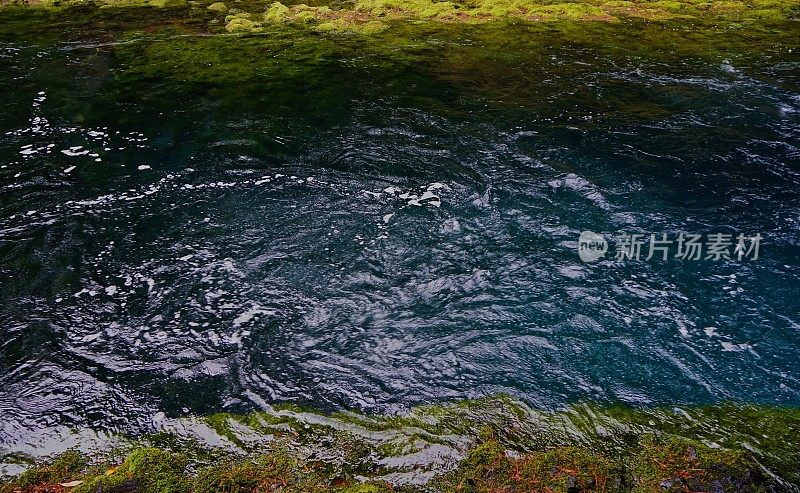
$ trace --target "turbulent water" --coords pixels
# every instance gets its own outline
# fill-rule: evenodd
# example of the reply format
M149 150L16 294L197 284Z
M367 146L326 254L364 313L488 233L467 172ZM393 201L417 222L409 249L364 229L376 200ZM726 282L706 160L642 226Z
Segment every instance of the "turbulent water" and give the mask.
M505 392L545 409L580 401L642 405L745 401L800 406L800 81L800 52L775 43L742 52L725 48L693 57L668 46L646 51L602 46L609 38L565 40L558 34L425 33L403 46L382 50L357 41L279 38L175 38L43 42L7 41L0 48L0 410L0 444L11 450L63 426L132 432L151 429L154 415L178 416L257 409L268 403L292 401L320 408L394 412L412 405ZM761 234L759 258L708 260L657 259L614 259L614 240L604 260L586 264L578 256L578 236L587 229L612 240L622 233Z

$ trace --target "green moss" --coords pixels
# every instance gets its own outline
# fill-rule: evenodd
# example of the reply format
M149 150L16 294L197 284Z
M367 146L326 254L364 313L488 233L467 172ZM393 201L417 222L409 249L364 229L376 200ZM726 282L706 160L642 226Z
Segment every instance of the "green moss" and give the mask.
M687 10L687 3L671 0L661 0L654 3L653 5L658 8L669 12L673 12L678 13Z
M352 485L340 490L343 493L388 493L397 492L399 489L393 488L390 484L383 482L370 482L368 483L361 483Z
M307 7L297 12L293 17L293 21L301 23L311 23L317 20L318 16L315 11L309 10L308 6L303 5L302 7Z
M447 492L535 491L622 491L624 483L621 479L622 467L601 455L573 447L560 447L546 451L510 456L504 447L496 441L490 440L473 449L460 464L458 469L441 477L437 482L439 490Z
M192 492L197 493L252 493L268 491L299 492L339 491L355 493L382 492L394 491L388 483L379 482L357 483L352 477L315 459L314 455L301 454L283 445L272 446L271 451L254 459L244 459L225 461L203 470L194 478ZM326 455L344 445L339 441L335 441L322 453ZM355 464L362 456L345 456L345 460Z
M193 483L193 493L240 493L270 491L281 488L290 490L301 481L299 476L300 470L297 459L284 451L277 451L263 456L256 460L230 461L213 466L199 473Z
M186 460L180 455L153 448L144 448L132 452L118 468L110 470L108 474L94 476L72 490L73 493L94 493L100 491L113 491L119 489L132 489L140 493L186 493L190 487L186 474Z
M532 9L531 14L536 15L535 12L543 12L562 19L574 20L587 19L593 19L597 20L602 19L610 20L611 18L604 10L596 6L582 3L560 3L551 5L543 6L538 9Z
M322 471L311 462L302 461L298 455L287 450L277 449L254 460L244 460L224 462L201 471L196 477L193 483L193 493L253 493L269 491L278 491L298 493L313 493L323 491L346 493L370 493L407 492L418 491L414 488L408 487L396 488L386 482L378 481L359 482L339 476L328 471Z
M243 444L239 439L232 431L230 425L230 420L235 419L235 415L228 413L214 413L204 418L204 421L215 431L220 435L226 438L236 444L242 446Z
M712 24L723 20L730 26L766 26L800 18L800 0L636 0L567 0L563 1L545 0L322 0L311 5L272 3L264 12L264 3L257 0L237 0L235 8L220 1L207 4L197 1L171 0L43 0L26 7L7 1L0 6L6 12L23 10L51 14L79 10L109 11L115 14L124 9L151 9L175 12L178 18L200 22L215 30L220 23L219 14L230 13L223 27L227 32L238 33L263 32L263 23L274 25L290 24L320 32L347 32L370 35L384 31L391 21L400 21L475 24L504 20L546 22L614 22L634 18L665 23L674 19Z
M745 452L754 448L761 451L757 457L759 463L793 483L800 484L800 472L796 467L800 460L800 409L769 406L747 406L727 404L723 405L676 410L670 409L637 409L621 406L606 408L595 406L586 406L585 416L593 415L599 418L591 423L585 420L582 407L577 407L572 411L582 416L572 422L586 422L588 427L602 426L606 431L611 432L626 443L638 443L642 436L656 433L680 439L693 438L700 448L711 444L723 450Z
M618 456L599 453L586 447L564 446L542 451L519 454L510 454L503 445L492 439L473 448L455 470L442 476L436 480L437 490L448 492L539 491L593 491L616 492L631 491L639 493L660 491L761 491L769 487L769 481L760 472L755 461L744 452L721 449L713 449L698 442L673 437L663 438L644 436L635 446Z
M214 12L222 13L226 13L228 10L228 8L224 2L215 2L208 6L207 9Z
M86 457L76 450L69 450L55 458L51 464L47 465L40 465L25 472L17 479L16 483L19 487L24 488L42 484L61 483L78 477L86 467L87 463Z
M601 7L602 8L607 11L611 11L619 9L631 9L635 7L635 3L631 1L625 0L614 0L603 3Z
M768 21L787 20L798 13L797 0L768 0L780 2L780 6L770 5L765 8L749 9L743 3L735 1L717 1L704 5L691 0L647 0L635 2L620 0L605 1L591 0L556 2L548 0L475 0L454 2L433 0L356 0L351 9L329 9L323 14L318 8L300 4L292 7L282 6L267 14L270 21L275 22L295 21L312 24L316 21L322 21L320 31L343 31L342 26L353 26L383 19L436 21L465 23L486 22L502 18L517 18L540 21L617 21L626 17L639 17L655 20L665 21L677 17L688 18L714 18L735 20ZM369 29L361 29L366 33L374 31Z
M354 7L355 12L369 13L373 16L380 17L394 18L409 17L421 19L427 19L454 20L456 15L459 11L457 5L448 1L418 0L357 0Z
M230 15L225 18L226 23L225 27L226 31L234 33L252 32L258 30L262 25L261 23L252 19L252 14L246 13L235 13L237 14Z
M784 20L788 17L785 11L780 9L758 9L756 10L748 11L746 14L747 17L758 21L764 21L779 22Z
M497 483L498 479L507 476L510 469L510 464L504 448L497 442L492 440L482 444L471 450L467 456L460 465L458 477L460 482L471 483L477 483L475 481Z
M731 491L740 489L740 485L747 485L748 491L755 491L766 485L766 480L762 475L756 463L742 451L736 451L721 449L713 449L701 443L673 437L667 438L658 438L654 436L646 436L641 439L641 452L630 462L635 492L664 491Z
M710 3L709 8L708 6L709 11L719 15L725 15L736 14L748 8L744 3L737 1L717 0Z
M323 22L315 26L315 30L321 32L356 33L354 34L370 35L380 33L390 28L386 23L379 21L356 22L348 20L344 18L338 18L327 22Z
M264 15L265 20L269 22L280 23L286 22L289 18L291 16L291 12L288 7L279 2L273 2L267 10Z
M73 491L84 493L129 488L141 493L214 492L246 493L278 490L287 493L326 491L360 493L406 490L379 480L392 472L427 471L427 464L406 461L406 457L421 457L428 447L439 446L437 453L450 448L456 455L466 442L472 444L455 468L438 475L423 489L436 492L577 491L629 492L710 491L763 491L780 486L768 474L761 473L763 466L782 480L800 485L795 465L800 462L800 410L775 407L730 405L683 409L661 408L642 409L580 405L558 412L540 412L504 395L477 400L418 407L402 416L368 416L350 412L324 416L305 409L289 409L243 415L217 414L205 419L214 429L242 447L238 454L220 451L217 455L192 454L193 464L187 468L183 455L152 448L134 450L120 466L104 474L83 474L85 461L77 454L66 455L19 478L18 484L33 485L80 477L86 481ZM165 438L157 440L159 446L174 449L181 444ZM201 471L193 477L187 470Z

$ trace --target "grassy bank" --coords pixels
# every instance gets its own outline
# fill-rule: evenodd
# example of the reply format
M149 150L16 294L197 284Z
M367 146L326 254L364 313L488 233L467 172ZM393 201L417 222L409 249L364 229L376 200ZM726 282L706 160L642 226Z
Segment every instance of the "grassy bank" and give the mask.
M603 408L585 405L558 412L542 413L509 398L499 397L443 405L419 407L402 416L367 416L354 413L320 414L290 407L245 415L216 414L134 440L121 450L85 455L73 450L32 466L28 471L0 486L2 492L74 491L78 493L122 491L148 493L191 492L331 491L335 492L432 491L442 492L581 491L627 492L688 491L796 491L800 480L800 411L793 409L734 405L698 408L637 410L623 407ZM213 446L200 438L212 433L218 438Z

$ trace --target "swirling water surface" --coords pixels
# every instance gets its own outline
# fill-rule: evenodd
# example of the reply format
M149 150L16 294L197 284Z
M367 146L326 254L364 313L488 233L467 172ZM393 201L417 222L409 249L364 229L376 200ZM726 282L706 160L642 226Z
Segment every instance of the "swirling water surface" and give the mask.
M571 43L542 34L532 41L512 32L490 44L478 34L427 34L395 53L333 43L224 38L4 44L0 52L0 162L0 443L10 450L46 431L68 426L131 432L150 430L155 413L173 416L256 409L268 403L292 401L320 408L394 412L415 404L505 392L547 409L583 400L648 405L736 400L800 406L800 249L800 58L779 44L750 57L723 52L699 56L600 49L603 41ZM575 243L584 229L602 233L759 233L764 237L759 260L580 261Z

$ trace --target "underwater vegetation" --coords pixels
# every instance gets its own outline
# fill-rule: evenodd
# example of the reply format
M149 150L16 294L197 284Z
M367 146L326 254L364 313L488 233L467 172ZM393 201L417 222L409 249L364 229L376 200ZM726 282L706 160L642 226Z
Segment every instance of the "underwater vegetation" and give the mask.
M800 409L731 405L677 409L641 409L580 405L558 412L541 412L505 396L420 407L398 416L370 416L347 412L325 415L288 405L246 415L216 414L184 423L185 429L198 431L196 436L165 431L131 441L129 446L112 454L67 451L49 461L39 462L22 474L0 485L0 492L72 491L78 493L107 492L175 493L184 492L386 492L390 491L481 492L567 492L590 491L621 492L679 492L702 491L726 492L795 491L800 481ZM211 430L226 444L213 446L198 437Z

